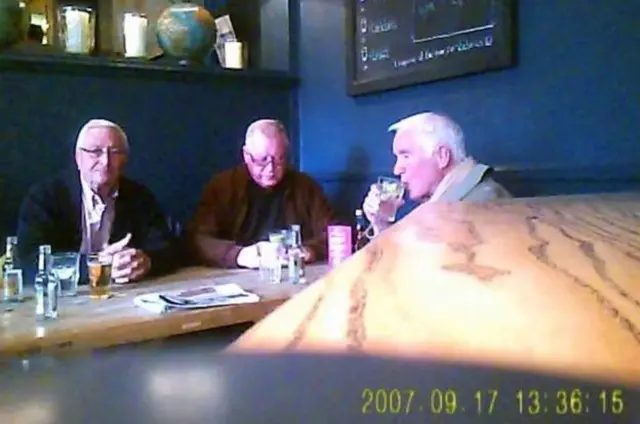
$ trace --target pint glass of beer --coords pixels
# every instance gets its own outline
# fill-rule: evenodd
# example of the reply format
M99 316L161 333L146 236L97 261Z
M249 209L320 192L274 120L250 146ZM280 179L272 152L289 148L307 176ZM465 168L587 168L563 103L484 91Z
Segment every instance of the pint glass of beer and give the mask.
M111 295L111 291L110 287L111 283L112 255L101 255L97 254L89 254L87 257L87 263L89 279L89 283L90 297L96 299L108 299Z

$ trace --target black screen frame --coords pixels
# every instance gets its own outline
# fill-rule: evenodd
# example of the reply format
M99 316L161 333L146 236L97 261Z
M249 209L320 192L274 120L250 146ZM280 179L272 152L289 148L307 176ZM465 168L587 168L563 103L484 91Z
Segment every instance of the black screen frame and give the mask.
M501 37L500 50L492 56L492 60L479 65L468 61L463 67L453 69L445 62L433 69L427 70L420 68L402 75L365 80L358 80L356 68L358 63L356 49L356 10L360 0L344 0L346 12L345 20L347 93L351 97L398 89L404 87L430 82L450 79L475 74L504 69L516 66L517 62L516 52L517 38L516 18L517 14L517 0L498 0L500 9L500 24L498 29ZM411 0L394 0L398 1L413 1Z

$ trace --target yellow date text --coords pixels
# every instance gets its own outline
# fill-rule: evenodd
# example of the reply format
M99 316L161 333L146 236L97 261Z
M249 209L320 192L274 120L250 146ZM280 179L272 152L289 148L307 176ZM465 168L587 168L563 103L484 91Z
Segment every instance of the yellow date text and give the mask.
M467 394L466 398L461 397L456 390L449 388L435 388L428 390L418 390L411 388L363 388L361 396L361 410L363 414L405 415L418 413L430 415L452 415L462 413L474 413L478 415L493 414L498 396L498 391L494 389L482 390L477 390L471 395Z

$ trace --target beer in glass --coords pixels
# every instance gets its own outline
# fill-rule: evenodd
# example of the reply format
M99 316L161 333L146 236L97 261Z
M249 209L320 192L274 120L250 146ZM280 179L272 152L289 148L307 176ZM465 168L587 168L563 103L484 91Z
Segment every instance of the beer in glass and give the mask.
M89 283L90 297L96 299L108 299L111 295L111 288L110 290L111 280L112 256L108 255L88 254L87 263L89 279Z

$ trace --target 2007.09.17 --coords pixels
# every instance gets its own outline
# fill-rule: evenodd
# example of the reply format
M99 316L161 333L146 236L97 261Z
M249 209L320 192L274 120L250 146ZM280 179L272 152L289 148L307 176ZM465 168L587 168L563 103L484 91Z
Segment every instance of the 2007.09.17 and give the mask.
M494 413L499 390L490 388L482 390L475 390L469 399L462 399L458 391L450 388L445 389L435 388L425 391L421 391L411 388L363 388L361 396L361 414L396 415L427 414L432 415L454 415L460 413L479 415L490 415Z

